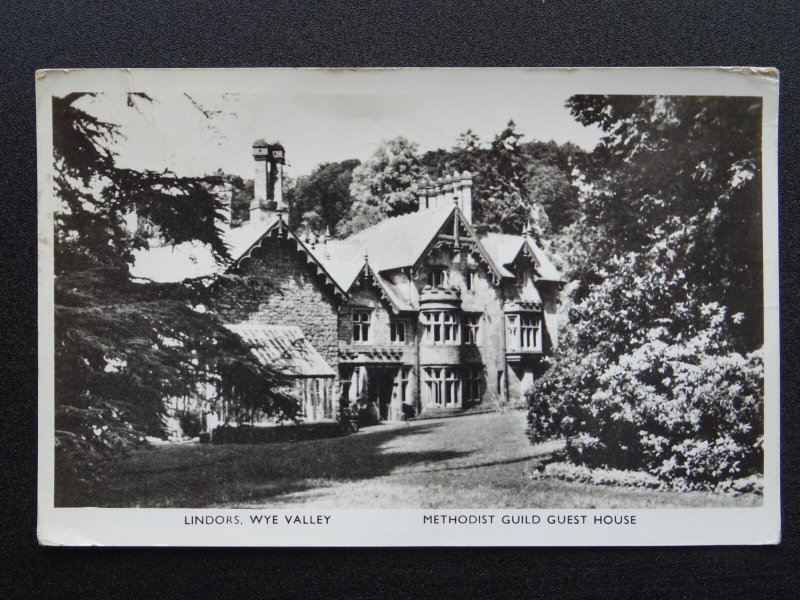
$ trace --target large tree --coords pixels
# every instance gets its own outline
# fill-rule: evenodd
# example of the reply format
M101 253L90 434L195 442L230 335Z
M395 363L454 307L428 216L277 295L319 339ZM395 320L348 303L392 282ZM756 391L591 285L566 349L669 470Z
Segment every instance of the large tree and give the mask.
M419 183L421 173L417 145L401 136L381 143L368 160L354 169L349 191L352 203L347 213L337 225L337 234L343 237L356 232L385 218L413 211L417 205L415 186Z
M757 98L711 97L573 96L566 105L581 124L599 126L605 134L597 148L581 165L584 192L582 200L584 227L601 229L603 242L593 249L595 263L574 264L576 278L588 285L595 281L592 267L617 253L643 250L679 229L688 231L684 245L673 251L685 254L690 284L697 286L701 300L721 302L730 313L744 316L736 330L740 341L748 350L760 346L763 338L761 188L761 101Z
M522 141L523 135L518 132L514 121L509 121L506 127L486 146L475 133L469 130L460 135L455 146L450 150L439 149L425 153L421 161L429 176L435 178L454 170L471 172L473 176L474 225L480 232L493 231L519 234L529 221L536 236L545 239L569 225L576 218L577 190L573 185L572 172L577 159L584 151L571 144L558 145L554 142Z
M288 196L290 207L290 223L291 227L307 226L318 232L323 231L327 228L333 233L341 220L348 212L352 203L350 188L353 178L353 172L360 164L360 160L352 159L339 162L321 163L307 176L299 177L289 189Z
M566 103L580 123L600 126L606 135L580 168L581 190L578 219L562 231L557 243L567 275L574 281L565 297L568 323L551 367L529 396L530 437L534 442L556 434L567 437L571 460L593 466L646 470L673 485L692 489L726 484L761 473L763 422L763 363L759 350L762 340L760 141L761 103L752 98L575 96Z
M125 447L149 435L162 436L166 400L196 394L200 385L210 383L220 389L222 381L235 381L242 406L291 418L296 414L296 403L279 389L286 381L280 373L259 364L249 349L209 311L208 288L199 281L164 284L132 279L128 271L137 250L146 250L153 228L167 245L195 242L207 245L222 264L229 259L219 225L224 218L223 205L213 190L222 183L220 177L182 177L169 171L135 170L119 166L114 149L124 135L116 125L99 120L83 107L87 93L53 98L55 189L58 206L55 212L55 411L57 475L66 486L90 464L89 451ZM128 105L151 101L145 94L130 94ZM148 227L135 227L136 221L148 223Z

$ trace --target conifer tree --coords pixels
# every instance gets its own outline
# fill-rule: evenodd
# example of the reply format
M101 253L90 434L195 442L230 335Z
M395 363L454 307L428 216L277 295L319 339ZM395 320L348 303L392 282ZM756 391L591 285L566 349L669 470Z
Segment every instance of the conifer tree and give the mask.
M85 93L53 98L55 189L58 204L55 214L55 412L57 477L67 485L90 470L92 450L123 449L148 437L163 435L165 404L171 398L193 396L207 383L219 390L226 384L235 383L238 402L244 412L260 411L289 419L296 415L296 402L280 390L286 380L282 374L259 363L249 349L210 310L207 282L190 280L167 284L132 279L129 270L137 250L147 248L149 232L157 231L164 244L198 242L207 245L222 264L230 259L218 225L224 218L221 202L212 189L221 182L219 177L183 177L169 171L156 172L119 167L114 149L124 134L115 124L102 121L80 106ZM129 94L128 105L152 101L145 94ZM136 219L148 223L148 228L132 226Z

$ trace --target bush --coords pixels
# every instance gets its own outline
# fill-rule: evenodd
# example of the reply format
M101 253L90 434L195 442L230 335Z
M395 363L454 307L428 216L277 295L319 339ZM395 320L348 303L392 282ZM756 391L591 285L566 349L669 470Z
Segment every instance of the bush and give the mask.
M586 483L600 485L620 486L653 489L659 489L663 487L664 483L651 474L637 471L630 471L611 469L590 468L586 466L560 462L554 462L546 465L541 472L532 472L532 477L536 479L543 478L552 478L572 482Z
M528 435L533 443L556 436L567 438L567 456L572 463L593 468L645 471L678 489L716 489L763 473L763 358L760 350L744 354L733 347L728 329L739 317L728 317L724 308L714 303L701 303L692 293L692 287L669 254L657 247L646 256L632 254L615 260L598 281L570 310L570 322L563 344L544 377L538 381L529 395Z
M344 435L341 425L337 422L329 422L300 423L274 426L260 426L240 425L236 427L228 425L221 425L214 429L211 438L213 444L262 444L332 438Z
M181 428L183 436L191 438L198 437L202 430L202 421L200 415L195 412L186 410L187 411L180 411L177 415L179 424Z
M103 464L111 456L123 453L146 443L127 420L127 415L102 404L95 407L81 409L73 407L56 406L54 446L54 498L56 506L70 505L77 498L81 497L82 491L96 484L98 472Z

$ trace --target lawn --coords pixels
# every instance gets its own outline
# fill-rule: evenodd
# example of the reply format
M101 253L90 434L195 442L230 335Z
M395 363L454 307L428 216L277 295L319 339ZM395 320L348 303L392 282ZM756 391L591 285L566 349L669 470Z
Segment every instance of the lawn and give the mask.
M512 411L454 418L375 426L348 437L257 445L211 445L189 444L152 446L101 466L99 483L77 493L63 503L67 506L144 507L286 507L302 505L324 508L565 508L740 507L758 505L762 499L756 496L733 497L700 492L684 493L589 485L549 479L533 480L526 474L558 447L558 442L531 446L524 435L524 412Z

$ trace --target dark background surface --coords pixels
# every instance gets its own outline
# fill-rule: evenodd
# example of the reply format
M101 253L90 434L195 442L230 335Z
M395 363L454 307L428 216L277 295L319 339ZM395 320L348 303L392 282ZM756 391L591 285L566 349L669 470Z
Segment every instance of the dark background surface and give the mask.
M683 598L727 596L758 598L793 597L799 588L797 507L798 423L797 268L798 171L797 64L800 4L794 2L556 1L506 2L322 2L304 5L281 1L253 4L239 1L167 2L146 1L33 3L7 0L0 5L0 202L3 317L0 473L0 596L206 597L252 595L262 596L370 598L388 596L552 597L568 595L610 599L622 596ZM611 549L355 549L333 550L147 549L40 549L36 542L36 184L34 72L35 68L83 67L430 66L624 66L741 65L774 66L781 70L781 243L783 544L775 547Z

